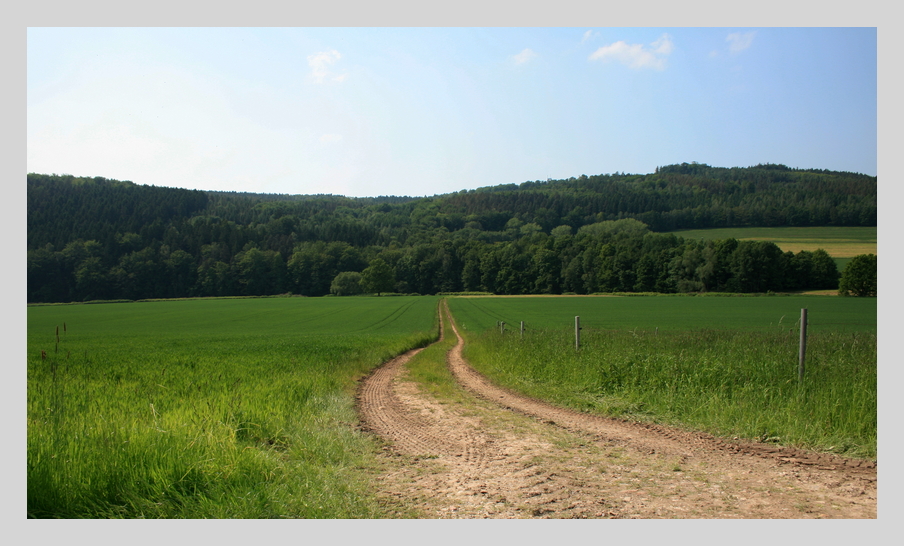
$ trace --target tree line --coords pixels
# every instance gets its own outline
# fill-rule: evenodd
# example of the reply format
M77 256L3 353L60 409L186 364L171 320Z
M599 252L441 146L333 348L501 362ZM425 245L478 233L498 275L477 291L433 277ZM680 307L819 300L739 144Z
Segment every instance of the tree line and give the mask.
M687 227L701 227L710 211L726 209L734 221L752 222L760 210L784 215L789 226L791 210L824 210L830 222L875 222L875 177L845 173L798 171L776 166L759 166L746 169L719 169L697 164L660 167L654 175L611 175L493 187L419 199L407 197L352 198L330 195L298 196L212 192L148 186L100 178L28 174L28 302L39 302L295 293L312 297L377 287L379 292L422 293L482 291L504 294L550 293L731 291L744 292L836 288L839 276L833 260L822 251L789 253L770 243L741 241L690 241L656 230L650 216L696 218Z

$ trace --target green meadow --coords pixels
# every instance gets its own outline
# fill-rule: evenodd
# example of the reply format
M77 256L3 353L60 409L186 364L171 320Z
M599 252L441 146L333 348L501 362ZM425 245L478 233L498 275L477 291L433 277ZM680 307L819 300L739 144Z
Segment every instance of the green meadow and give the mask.
M27 418L27 516L52 518L375 518L383 515L372 494L368 465L373 464L374 442L355 429L354 392L357 380L388 358L437 339L437 297L352 297L228 299L28 307Z
M707 240L733 238L740 240L757 240L774 242L782 250L788 252L813 251L821 248L834 258L841 272L852 257L862 254L877 254L877 227L840 227L830 226L828 227L765 227L721 228L675 231L670 233L689 239L703 239Z
M877 368L876 299L819 296L731 297L637 297L594 297L452 298L448 304L466 339L465 354L473 366L499 384L541 399L592 413L688 427L724 436L737 436L858 457L875 458L877 442ZM808 308L808 331L804 380L798 381L800 308ZM581 316L580 349L575 348L574 316ZM520 331L521 321L526 322L523 336Z
M449 301L459 327L478 332L497 326L498 321L505 321L507 329L518 330L523 320L527 329L573 329L575 316L580 316L581 326L588 329L650 332L671 330L682 331L707 329L782 332L797 328L802 308L808 308L809 331L865 331L875 333L877 325L877 298L844 298L829 296L666 295L652 296L602 296L529 297L456 297Z
M27 516L41 518L378 518L390 515L374 497L375 440L357 430L353 396L358 381L377 365L411 348L427 345L437 337L437 297L348 297L225 299L33 306L27 309ZM876 299L805 296L743 297L698 296L584 297L452 297L448 306L467 340L465 355L475 367L501 385L583 411L656 422L863 457L876 456ZM442 362L452 337L411 361L412 374L430 391L453 397L457 390ZM809 311L807 370L802 383L797 380L798 320L803 307ZM581 350L574 350L574 315L582 317ZM523 339L519 332L520 320L527 326Z

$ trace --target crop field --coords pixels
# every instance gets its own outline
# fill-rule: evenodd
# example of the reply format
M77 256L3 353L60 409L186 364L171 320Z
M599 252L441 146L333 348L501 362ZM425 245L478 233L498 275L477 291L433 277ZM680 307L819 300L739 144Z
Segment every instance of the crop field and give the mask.
M28 307L27 478L29 517L74 518L299 518L381 518L380 508L368 492L371 483L365 468L372 463L373 442L355 429L354 395L355 381L379 364L400 353L436 339L436 297L353 297L345 298L279 298L198 300Z
M858 331L877 332L877 298L847 298L820 296L706 296L664 295L656 296L493 297L460 297L449 300L457 322L463 329L479 332L496 326L498 321L505 321L507 329L518 330L523 320L527 329L573 329L575 316L580 316L581 326L587 329L650 332L672 330L683 331L704 329L785 332L792 328L796 331L802 308L808 308L808 327L810 332L829 331L852 332Z
M796 253L803 250L812 251L821 248L835 259L840 272L854 256L862 254L877 254L877 227L835 227L761 227L739 228L720 228L696 230L685 230L670 232L690 240L702 238L706 240L733 238L740 240L758 240L774 242L783 251L790 251Z
M808 296L743 297L594 297L452 298L448 305L466 337L465 355L473 366L497 383L529 395L587 412L684 426L726 436L736 436L869 458L876 456L877 428L877 350L876 299ZM808 308L808 339L804 380L798 381L799 320L801 308ZM575 349L574 316L581 316L581 349ZM526 329L523 338L518 329L523 319ZM500 332L499 321L505 321L505 332Z

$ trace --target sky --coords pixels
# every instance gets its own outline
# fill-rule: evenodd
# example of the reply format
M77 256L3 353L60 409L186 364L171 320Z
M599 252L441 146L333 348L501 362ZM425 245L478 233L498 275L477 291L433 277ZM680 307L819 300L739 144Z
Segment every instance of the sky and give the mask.
M877 174L877 28L590 28L147 28L33 27L27 29L27 172L103 177L169 187L266 193L424 196L502 184L620 172L650 174L659 166L692 161L720 167L745 167L762 163Z

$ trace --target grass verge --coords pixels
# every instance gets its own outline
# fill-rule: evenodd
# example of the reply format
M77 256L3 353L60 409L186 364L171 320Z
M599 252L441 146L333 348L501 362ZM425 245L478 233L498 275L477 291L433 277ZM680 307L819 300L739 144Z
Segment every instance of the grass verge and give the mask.
M797 338L786 333L727 330L707 330L655 333L592 330L582 333L582 348L575 351L573 331L556 330L532 331L522 339L516 332L501 333L495 329L466 333L465 356L474 367L500 385L568 407L597 414L682 426L726 436L737 436L865 458L877 457L877 369L876 334L869 332L829 332L812 334L808 341L806 374L802 383L797 380Z

